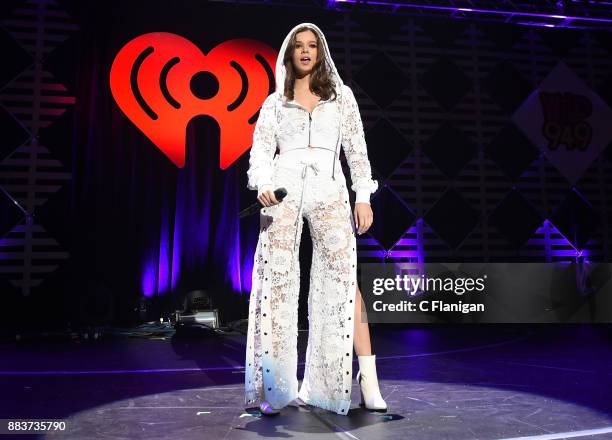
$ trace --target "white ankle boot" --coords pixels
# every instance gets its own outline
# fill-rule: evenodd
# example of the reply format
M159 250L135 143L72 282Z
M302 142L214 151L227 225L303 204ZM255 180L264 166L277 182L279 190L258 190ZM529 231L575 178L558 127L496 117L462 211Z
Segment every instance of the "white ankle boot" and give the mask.
M265 401L260 404L260 412L265 415L272 415L280 413L280 409L276 409L272 407L270 403L266 401Z
M361 392L361 401L360 406L364 406L367 409L379 412L387 412L387 405L380 392L377 377L375 361L375 355L370 355L368 356L358 356L359 368L356 379L360 386Z

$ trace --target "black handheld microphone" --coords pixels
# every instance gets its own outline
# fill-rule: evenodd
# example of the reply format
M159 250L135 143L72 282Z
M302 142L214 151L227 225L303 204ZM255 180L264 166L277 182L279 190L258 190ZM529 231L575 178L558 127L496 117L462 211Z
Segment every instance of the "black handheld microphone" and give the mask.
M239 218L243 218L250 215L260 211L259 210L264 207L257 201L243 210L239 214ZM282 201L287 194L286 188L282 187L275 190L274 193L275 198L280 202Z

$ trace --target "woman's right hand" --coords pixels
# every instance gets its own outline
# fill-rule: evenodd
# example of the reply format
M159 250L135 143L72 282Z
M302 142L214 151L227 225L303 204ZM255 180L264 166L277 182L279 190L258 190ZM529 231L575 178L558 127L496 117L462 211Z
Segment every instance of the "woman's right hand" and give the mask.
M263 192L257 197L258 200L263 206L268 207L275 205L279 203L280 203L276 198L273 191L272 190L268 190Z

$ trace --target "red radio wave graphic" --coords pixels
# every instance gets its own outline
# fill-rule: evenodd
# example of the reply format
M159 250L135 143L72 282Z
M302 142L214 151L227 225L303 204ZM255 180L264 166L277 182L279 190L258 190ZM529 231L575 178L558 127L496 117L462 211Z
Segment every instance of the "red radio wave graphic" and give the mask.
M130 41L119 51L112 64L110 75L110 85L114 99L125 115L180 169L185 165L186 143L186 127L192 118L199 115L208 115L214 118L220 126L220 169L226 169L251 146L254 127L258 111L274 84L273 67L276 63L277 51L260 42L250 39L235 39L221 43L205 55L191 41L171 33L156 32L142 35ZM203 98L195 96L191 89L192 77L203 72L212 76L219 85L214 96Z

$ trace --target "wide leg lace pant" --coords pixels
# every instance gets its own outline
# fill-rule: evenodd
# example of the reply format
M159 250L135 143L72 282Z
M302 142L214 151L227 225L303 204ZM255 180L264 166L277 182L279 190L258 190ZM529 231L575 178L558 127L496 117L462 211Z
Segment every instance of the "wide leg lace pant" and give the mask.
M302 163L299 168L282 168L276 165L274 175L274 188L285 187L289 193L281 203L261 210L259 239L255 253L249 309L245 370L245 405L252 405L260 401L268 401L273 407L282 408L298 396L306 403L344 415L348 413L351 402L354 314L354 304L356 288L356 241L345 177L342 172L336 173L336 180L332 179L331 172L318 170L315 164ZM298 393L297 366L297 330L300 271L298 254L303 218L308 221L313 247L308 304L309 331L303 382Z

